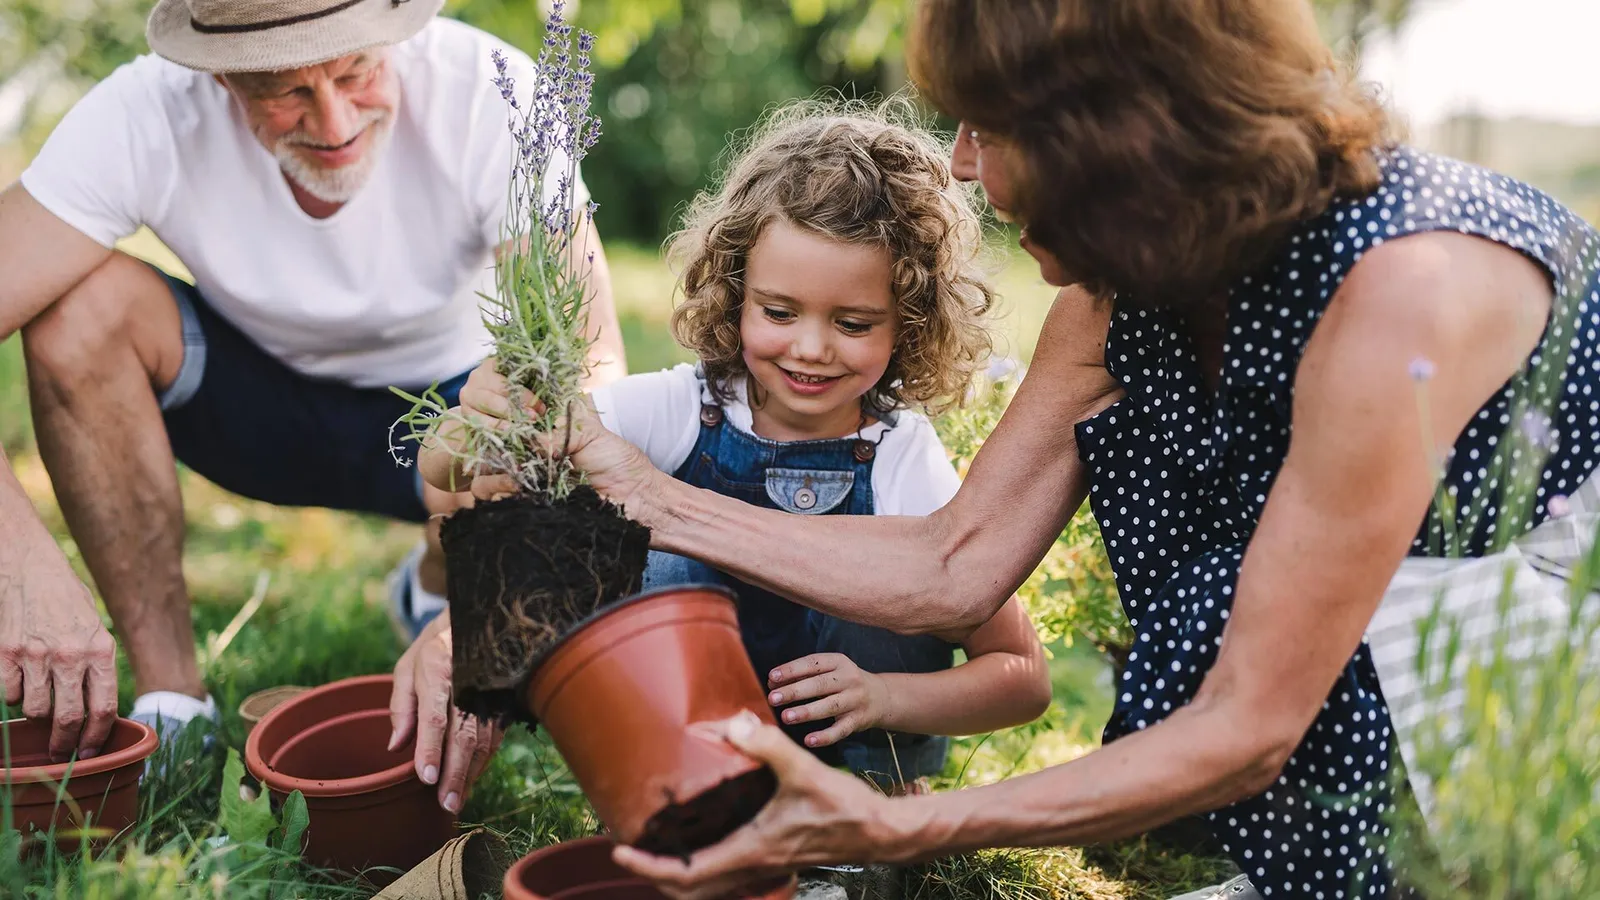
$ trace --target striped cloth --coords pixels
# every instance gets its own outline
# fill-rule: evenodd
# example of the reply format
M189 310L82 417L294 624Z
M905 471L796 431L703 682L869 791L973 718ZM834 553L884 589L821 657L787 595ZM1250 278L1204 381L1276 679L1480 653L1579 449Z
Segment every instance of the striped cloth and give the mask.
M1500 552L1473 558L1409 557L1401 564L1367 630L1366 637L1417 802L1431 825L1433 800L1430 780L1418 765L1418 733L1425 721L1447 740L1459 735L1461 711L1466 699L1465 678L1471 664L1490 660L1503 637L1507 658L1527 661L1547 651L1568 633L1572 615L1568 581L1577 564L1590 552L1600 520L1600 475L1592 475L1568 500L1566 514L1550 518ZM1459 648L1447 674L1443 657L1454 627L1459 633ZM1426 662L1422 642L1426 631Z

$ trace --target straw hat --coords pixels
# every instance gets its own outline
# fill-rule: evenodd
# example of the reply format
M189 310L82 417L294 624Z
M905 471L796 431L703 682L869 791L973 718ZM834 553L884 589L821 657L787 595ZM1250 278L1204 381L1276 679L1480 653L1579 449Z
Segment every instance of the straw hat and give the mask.
M202 72L281 71L320 63L373 47L398 43L416 34L437 14L444 0L159 0L147 23L147 41L154 52L171 61Z

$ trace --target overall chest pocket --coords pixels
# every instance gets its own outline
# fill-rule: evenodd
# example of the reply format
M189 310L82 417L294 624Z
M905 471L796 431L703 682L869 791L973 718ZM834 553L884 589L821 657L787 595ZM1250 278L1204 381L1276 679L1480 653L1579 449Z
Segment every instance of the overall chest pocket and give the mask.
M824 514L836 509L849 497L854 484L855 473L851 471L768 468L766 472L766 492L769 499L781 509L795 514Z

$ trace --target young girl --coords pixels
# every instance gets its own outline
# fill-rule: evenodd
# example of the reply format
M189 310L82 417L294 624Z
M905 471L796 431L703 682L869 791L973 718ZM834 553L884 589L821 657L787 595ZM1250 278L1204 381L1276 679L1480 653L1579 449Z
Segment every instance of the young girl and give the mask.
M682 267L684 300L673 316L674 337L698 356L700 364L626 378L591 395L601 423L643 449L655 466L688 483L751 503L800 515L926 515L950 501L960 483L929 421L911 407L937 411L959 400L989 349L983 319L992 299L976 268L981 230L967 195L949 174L946 150L929 136L878 114L819 109L807 103L776 113L733 162L719 191L700 197L669 244L668 257ZM905 636L820 614L686 558L652 551L645 587L718 582L735 590L744 644L786 731L825 760L868 777L889 790L917 784L944 768L948 735L976 733L1030 721L1048 705L1049 684L1037 635L1016 598L961 645L968 661L953 668L954 645L930 636Z

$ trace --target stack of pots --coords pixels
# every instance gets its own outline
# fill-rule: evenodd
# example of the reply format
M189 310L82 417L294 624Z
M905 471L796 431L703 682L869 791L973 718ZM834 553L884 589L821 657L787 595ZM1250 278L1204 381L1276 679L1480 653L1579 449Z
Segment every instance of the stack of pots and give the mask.
M271 709L250 732L244 757L250 773L279 801L297 789L305 797L309 819L304 858L315 866L352 872L380 866L406 871L436 851L456 834L456 818L440 806L435 789L420 780L414 769L414 742L393 750L386 749L391 731L389 707L393 676L381 675L347 679L302 692Z

